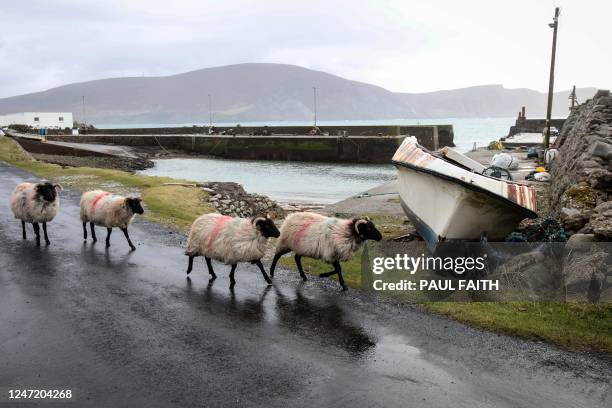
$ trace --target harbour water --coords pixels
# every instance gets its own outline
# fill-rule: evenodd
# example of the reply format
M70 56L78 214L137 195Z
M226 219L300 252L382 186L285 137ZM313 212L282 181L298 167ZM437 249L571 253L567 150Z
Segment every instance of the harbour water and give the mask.
M350 197L394 179L396 172L392 165L369 165L293 162L269 161L246 161L203 158L199 159L191 158L155 160L155 167L140 172L147 175L166 176L197 181L231 181L241 183L248 192L264 194L280 202L313 203L328 204ZM355 121L321 121L319 125L362 125L395 124L404 125L452 124L454 128L455 142L458 150L465 152L471 149L474 143L478 146L486 145L491 141L507 134L509 128L514 122L514 118L444 118L440 119L411 119ZM143 127L190 126L194 124L148 124L118 125L95 125L100 128L127 127ZM243 126L307 125L307 122L241 122ZM230 123L214 123L220 126L235 126Z
M330 204L394 179L396 171L392 165L327 164L323 163L271 161L244 161L204 158L200 159L184 158L156 160L155 167L140 172L140 174L171 177L196 181L231 181L241 183L248 192L264 194L280 202Z

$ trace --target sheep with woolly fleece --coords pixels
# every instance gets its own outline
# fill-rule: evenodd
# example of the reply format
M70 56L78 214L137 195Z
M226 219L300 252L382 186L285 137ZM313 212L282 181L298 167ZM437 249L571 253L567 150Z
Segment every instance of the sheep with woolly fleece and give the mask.
M342 275L340 263L349 260L365 241L369 239L379 241L383 238L371 220L367 217L363 218L343 219L325 216L310 212L298 212L288 216L281 226L280 235L269 275L273 277L276 264L280 257L292 251L295 253L295 261L302 280L307 280L301 264L301 258L304 256L322 260L333 265L334 271L319 274L322 277L327 277L337 273L339 282L343 290L347 289Z
M234 274L238 262L250 262L258 267L267 283L272 283L262 266L261 259L265 253L266 247L269 237L279 237L279 232L270 216L249 219L234 217L214 213L203 215L196 219L191 227L185 253L189 257L188 274L193 270L193 259L197 256L204 256L212 280L217 279L210 260L215 259L231 266L230 278L231 286L235 284Z
M11 209L15 217L21 220L22 226L22 237L26 240L26 234L25 223L32 223L36 236L36 245L40 246L40 230L39 223L42 223L45 241L48 246L50 243L47 233L47 223L53 220L57 214L60 205L60 201L58 193L63 188L58 184L53 184L49 182L33 183L24 182L17 185L12 194L11 199Z
M83 224L83 228L84 240L87 240L87 230L86 226L89 222L93 241L97 242L94 225L102 226L107 228L106 247L110 247L110 238L113 226L121 229L132 251L136 249L130 239L128 232L128 226L131 222L136 214L143 214L144 210L141 204L142 200L137 197L125 197L100 190L83 192L80 203L80 217Z

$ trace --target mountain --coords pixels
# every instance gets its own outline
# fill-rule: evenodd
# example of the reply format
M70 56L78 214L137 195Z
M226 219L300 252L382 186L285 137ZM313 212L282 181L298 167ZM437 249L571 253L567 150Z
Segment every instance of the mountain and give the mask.
M0 99L0 113L31 111L72 111L76 119L82 120L82 96L85 96L85 119L93 124L114 123L180 123L207 122L209 115L209 93L211 97L214 122L263 121L286 120L296 121L313 119L313 87L317 87L317 117L321 120L333 120L515 116L522 106L527 106L527 117L545 116L546 94L528 89L506 89L499 85L486 85L453 90L424 93L396 93L374 85L345 79L337 76L292 65L249 63L202 69L181 74L159 77L131 77L104 79L65 85L44 91ZM569 92L556 92L553 116L566 117ZM595 88L577 89L579 100L583 101L594 94Z

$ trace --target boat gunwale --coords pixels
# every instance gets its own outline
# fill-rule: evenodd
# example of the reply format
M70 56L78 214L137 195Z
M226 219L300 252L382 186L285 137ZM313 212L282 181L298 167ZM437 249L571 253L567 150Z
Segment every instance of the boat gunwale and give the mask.
M492 192L479 186L467 182L457 178L446 175L437 171L421 167L411 164L394 160L390 161L396 166L400 166L436 176L451 182L457 183L473 191L484 194L490 197L501 201L526 215L526 218L537 218L537 213L512 201L507 198ZM516 185L521 183L512 183Z

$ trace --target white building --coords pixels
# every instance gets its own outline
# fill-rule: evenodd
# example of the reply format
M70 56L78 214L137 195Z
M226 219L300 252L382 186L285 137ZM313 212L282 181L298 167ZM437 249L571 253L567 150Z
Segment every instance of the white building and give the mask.
M73 124L73 117L72 113L66 112L24 112L20 113L17 113L5 115L0 115L0 127L5 127L13 124L26 125L36 128L72 128Z

